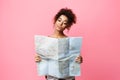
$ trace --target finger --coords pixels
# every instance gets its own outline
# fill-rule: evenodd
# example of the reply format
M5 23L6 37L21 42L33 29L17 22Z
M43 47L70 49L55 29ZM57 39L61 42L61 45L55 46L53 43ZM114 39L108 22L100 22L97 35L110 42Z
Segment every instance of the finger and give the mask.
M78 57L75 58L76 60L81 58Z
M35 58L35 62L38 62L37 58L36 60Z
M76 57L76 60L80 60L80 57Z
M41 60L41 58L39 57L35 58L38 60Z
M74 60L78 63L82 63L82 61L83 60L79 59Z
M39 59L34 60L37 62L38 62L42 61Z
M37 62L41 61L41 58L37 57L35 59L36 63Z
M77 59L74 61L79 62L80 62L80 59Z

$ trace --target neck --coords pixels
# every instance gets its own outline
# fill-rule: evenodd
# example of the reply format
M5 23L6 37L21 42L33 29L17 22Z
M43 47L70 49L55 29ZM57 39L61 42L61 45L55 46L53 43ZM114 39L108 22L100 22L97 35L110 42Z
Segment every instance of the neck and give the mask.
M61 31L54 30L53 34L51 34L55 37L65 37L66 35L62 32L64 31L59 32Z
M60 31L54 30L53 34L56 35L60 36L64 35L63 31Z

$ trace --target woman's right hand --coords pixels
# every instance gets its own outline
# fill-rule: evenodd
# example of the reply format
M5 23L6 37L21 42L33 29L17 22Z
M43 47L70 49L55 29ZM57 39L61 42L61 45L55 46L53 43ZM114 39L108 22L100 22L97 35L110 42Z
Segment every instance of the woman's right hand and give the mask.
M35 56L35 62L40 62L42 60L40 56L37 54Z

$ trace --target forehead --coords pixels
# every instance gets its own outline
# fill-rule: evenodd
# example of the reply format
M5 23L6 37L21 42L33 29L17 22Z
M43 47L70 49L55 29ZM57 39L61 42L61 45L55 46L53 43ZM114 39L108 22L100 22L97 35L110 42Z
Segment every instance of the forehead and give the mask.
M65 21L69 21L68 20L67 16L63 15L62 15L57 19L61 19Z

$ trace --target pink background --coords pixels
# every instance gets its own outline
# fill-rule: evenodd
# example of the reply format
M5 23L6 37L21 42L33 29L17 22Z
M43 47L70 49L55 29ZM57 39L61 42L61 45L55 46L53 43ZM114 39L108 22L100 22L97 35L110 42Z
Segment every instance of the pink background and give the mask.
M82 49L81 53L85 61L81 64L82 74L80 77L76 77L76 80L120 80L120 4L119 6L120 2L119 0L0 0L0 80L44 80L44 77L41 77L37 75L36 64L34 61L34 57L35 53L34 48L34 35L39 34L44 35L48 35L52 33L53 27L53 19L54 15L58 12L59 9L66 7L73 9L77 16L77 24L73 25L69 33L65 32L70 36L82 36L83 38L83 42Z

